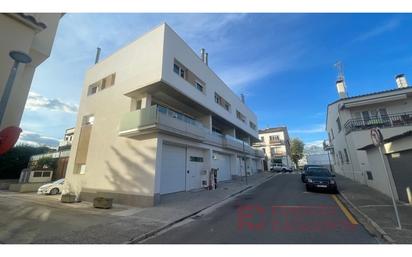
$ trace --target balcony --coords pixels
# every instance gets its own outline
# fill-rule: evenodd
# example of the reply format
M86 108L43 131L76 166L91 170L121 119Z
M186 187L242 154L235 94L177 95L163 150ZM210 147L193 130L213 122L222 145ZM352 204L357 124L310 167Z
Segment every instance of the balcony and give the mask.
M379 117L372 117L369 119L351 119L346 122L344 126L346 135L353 131L367 130L373 128L385 128L405 126L412 126L412 112L408 112L406 113L392 114Z
M127 113L123 116L120 122L119 133L120 136L132 137L138 135L150 133L156 131L160 131L182 137L188 137L194 139L203 140L210 131L199 122L183 114L171 110L162 106L154 105L151 107Z
M284 140L276 139L274 140L269 140L269 144L274 145L284 145Z

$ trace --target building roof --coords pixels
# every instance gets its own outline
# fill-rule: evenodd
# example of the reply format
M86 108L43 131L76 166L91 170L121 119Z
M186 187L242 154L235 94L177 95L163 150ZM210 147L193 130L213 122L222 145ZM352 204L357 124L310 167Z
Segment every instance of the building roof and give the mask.
M409 136L412 136L412 130L410 130L405 132L401 134L400 134L387 138L383 140L383 143L387 143L402 139ZM373 144L370 144L358 149L356 150L368 150L375 147Z
M261 130L258 131L259 134L266 133L279 132L283 132L281 131L287 132L287 127L276 127L274 128L269 128Z
M397 88L381 91L370 93L360 95L344 98L339 99L329 104L329 106L338 102L343 101L351 100L353 99L365 97L382 94L386 93L402 91L410 89L408 90L411 90L412 89L411 87L408 87L404 88Z

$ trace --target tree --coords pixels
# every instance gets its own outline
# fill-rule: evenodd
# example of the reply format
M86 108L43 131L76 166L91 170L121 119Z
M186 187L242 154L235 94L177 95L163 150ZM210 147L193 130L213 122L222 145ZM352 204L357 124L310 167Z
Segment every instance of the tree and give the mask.
M38 160L37 160L35 168L40 170L42 169L55 170L57 166L57 160L56 158L48 157L43 157Z
M296 167L298 167L298 162L303 156L304 145L303 141L298 138L293 138L291 141L290 145L291 149L291 157L293 162L295 163Z
M17 145L11 149L6 153L0 156L0 179L18 179L20 175L21 170L27 167L31 156L38 154L46 153L50 151L50 148L46 147L36 147L28 145Z

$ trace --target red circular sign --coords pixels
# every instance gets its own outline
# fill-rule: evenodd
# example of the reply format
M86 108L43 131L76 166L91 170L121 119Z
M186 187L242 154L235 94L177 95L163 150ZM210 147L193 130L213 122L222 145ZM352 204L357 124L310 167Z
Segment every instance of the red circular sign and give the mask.
M0 131L0 155L4 154L14 146L18 139L22 130L21 128L14 126L10 126Z

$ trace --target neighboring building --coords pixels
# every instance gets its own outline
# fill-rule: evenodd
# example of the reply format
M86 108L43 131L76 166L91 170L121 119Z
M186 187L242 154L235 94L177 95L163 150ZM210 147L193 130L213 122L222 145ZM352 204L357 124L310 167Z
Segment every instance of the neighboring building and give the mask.
M65 134L62 141L59 144L58 150L60 151L70 149L73 141L75 128L68 128L70 129L66 129Z
M396 76L397 88L390 90L351 97L347 96L343 78L337 81L337 86L340 97L340 99L328 105L326 124L329 140L329 146L330 152L333 157L334 167L335 172L339 173L358 182L366 184L384 193L388 194L387 179L382 175L377 174L382 172L378 170L374 159L368 158L368 154L363 149L371 144L370 129L376 127L380 128L385 139L396 137L412 129L412 88L408 87L404 75ZM409 173L408 177L412 177ZM412 159L409 159L411 164Z
M167 24L162 24L95 65L87 71L80 103L77 123L66 178L72 189L81 187L80 199L91 200L96 196L103 195L113 198L115 202L132 205L149 206L156 204L164 194L197 189L207 185L208 181L207 177L212 168L218 168L218 182L230 180L234 176L243 176L245 171L251 175L262 169L261 165L262 153L249 146L258 140L256 115L224 83L207 65L207 54L203 51L200 58Z
M37 166L37 161L43 158L49 157L57 160L57 166L52 175L51 180L57 180L63 178L66 176L67 167L70 154L71 146L73 140L75 128L66 129L63 139L59 144L58 150L54 152L47 153L35 155L31 156L28 167L33 170Z
M4 117L0 125L0 131L4 128L10 126L19 126L22 115L36 67L48 58L50 54L59 21L63 14L21 13L4 13L0 15L0 33L1 37L0 52L0 97L3 93L5 84L8 79L14 61L9 56L9 52L14 50L25 52L32 58L32 62L26 65L20 64L17 74L10 96Z
M259 137L260 141L255 143L254 146L256 149L260 149L264 152L265 156L265 160L264 165L266 170L270 168L270 164L275 162L282 163L288 166L292 166L290 147L290 142L287 127L279 127L275 128L268 128L263 130L259 130Z

